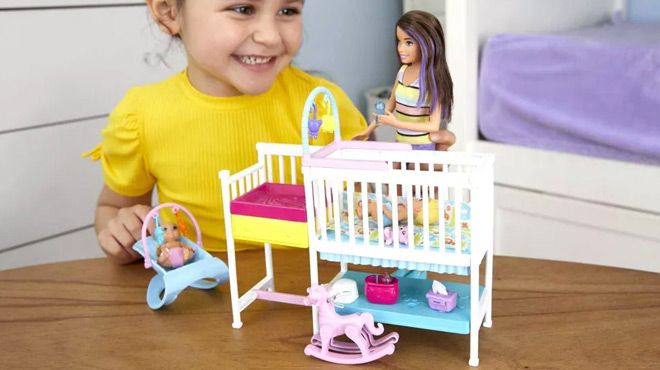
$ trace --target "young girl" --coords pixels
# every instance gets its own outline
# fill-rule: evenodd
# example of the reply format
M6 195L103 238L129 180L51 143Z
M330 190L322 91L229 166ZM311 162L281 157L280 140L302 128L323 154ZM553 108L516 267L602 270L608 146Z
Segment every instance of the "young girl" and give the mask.
M225 250L225 233L218 171L225 169L236 172L258 162L255 147L256 142L301 143L300 117L308 93L318 85L326 86L331 90L338 104L342 132L348 139L366 128L366 123L344 92L332 83L309 75L288 65L300 47L302 36L301 14L304 0L217 0L211 1L189 0L146 0L151 15L163 31L180 39L186 49L188 62L187 69L159 83L132 88L110 115L108 125L102 132L103 142L88 155L101 160L105 185L98 199L95 224L100 246L107 255L119 263L128 263L140 258L130 247L140 238L141 227L150 208L152 189L157 185L159 201L185 205L196 217L204 234L204 246L211 250ZM332 134L321 134L314 144L323 146L332 140Z
M453 101L453 85L446 61L444 35L441 25L434 15L422 11L410 11L402 16L396 24L396 43L399 60L401 65L389 100L386 105L386 113L377 117L378 124L386 124L397 128L396 141L412 144L414 150L445 150L455 142L455 137L450 131L441 128L441 122L450 120ZM354 137L354 139L362 140L369 136L377 126L375 119L365 131Z

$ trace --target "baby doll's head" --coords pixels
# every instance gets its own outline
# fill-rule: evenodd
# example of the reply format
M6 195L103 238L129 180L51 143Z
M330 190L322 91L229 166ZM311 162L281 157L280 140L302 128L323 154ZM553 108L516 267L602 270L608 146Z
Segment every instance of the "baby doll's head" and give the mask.
M188 0L146 0L153 18L164 32L181 39L187 53L188 65L187 74L192 85L201 92L208 95L223 97L243 95L259 95L269 90L279 73L288 65L300 47L302 40L302 16L303 0L284 0L250 1L243 4L227 0L210 1Z
M427 100L433 112L440 104L441 114L442 119L451 119L451 110L453 102L453 84L446 61L444 33L441 24L435 16L427 12L414 10L406 13L396 23L397 30L403 31L418 47L421 53L419 78L420 88L420 99L416 105L420 106ZM397 44L402 41L398 36L394 36Z
M169 222L165 222L161 227L163 231L164 239L165 243L172 241L179 241L180 237L180 233L177 226L173 223Z

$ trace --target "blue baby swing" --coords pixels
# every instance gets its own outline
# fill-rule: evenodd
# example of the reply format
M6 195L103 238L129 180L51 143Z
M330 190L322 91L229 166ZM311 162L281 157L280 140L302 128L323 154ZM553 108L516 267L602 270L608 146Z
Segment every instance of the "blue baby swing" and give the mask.
M229 273L227 265L221 260L211 255L202 248L201 234L199 226L191 213L184 207L175 203L164 203L151 210L145 219L141 233L141 239L133 245L133 249L144 257L145 268L153 268L158 274L151 279L149 284L146 297L148 306L152 309L158 309L173 302L181 291L190 286L200 289L210 289L229 280ZM166 207L170 207L179 220L179 224L183 225L178 213L179 209L187 214L194 225L198 243L191 242L185 235L185 226L179 241L191 247L194 251L194 256L188 263L180 267L170 268L160 266L157 262L156 250L164 241L163 232L158 211ZM156 226L153 237L147 235L148 220L153 219Z

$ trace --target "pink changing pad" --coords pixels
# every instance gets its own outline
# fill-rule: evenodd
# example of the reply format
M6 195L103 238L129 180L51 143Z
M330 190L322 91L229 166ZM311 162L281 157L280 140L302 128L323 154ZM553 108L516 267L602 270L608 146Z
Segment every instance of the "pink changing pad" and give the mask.
M306 211L305 194L303 185L299 185L272 183L264 183L232 201L230 208L231 214L299 222L307 222Z

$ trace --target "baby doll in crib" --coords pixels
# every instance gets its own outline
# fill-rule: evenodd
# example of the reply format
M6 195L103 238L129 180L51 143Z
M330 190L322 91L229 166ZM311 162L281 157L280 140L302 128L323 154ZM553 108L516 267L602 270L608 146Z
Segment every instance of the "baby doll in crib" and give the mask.
M378 212L377 202L373 201L369 198L367 206L368 216L373 218L375 222L382 216L383 219L385 245L391 245L394 239L393 234L395 232L392 228L392 218L391 203L384 200L382 212ZM400 243L408 244L410 235L408 230L407 223L401 222L406 220L408 215L406 202L398 202L397 211L399 224L398 237ZM416 224L423 225L424 221L423 201L415 199L412 202L413 219ZM429 225L437 224L439 217L439 208L437 199L429 199L428 203L429 219ZM363 215L362 201L358 201L356 209L358 218L362 219Z
M183 266L192 259L194 255L194 251L192 247L181 242L178 227L173 223L167 222L162 225L163 236L164 238L164 243L158 246L156 251L157 261L160 266L171 268L175 268Z
M393 224L392 219L391 203L388 201L384 201L382 212L378 212L377 206L377 202L370 199L367 200L367 217L372 217L374 221L378 221L382 213L383 216L383 226L390 226ZM412 202L413 219L416 224L422 225L424 221L423 204L422 200L415 199ZM437 199L429 199L429 203L428 207L429 213L429 224L434 224L438 222L439 214L439 207ZM405 202L399 202L397 206L397 217L399 222L406 220L408 215L407 206ZM362 201L358 201L356 209L358 217L361 219L363 216L363 212Z

